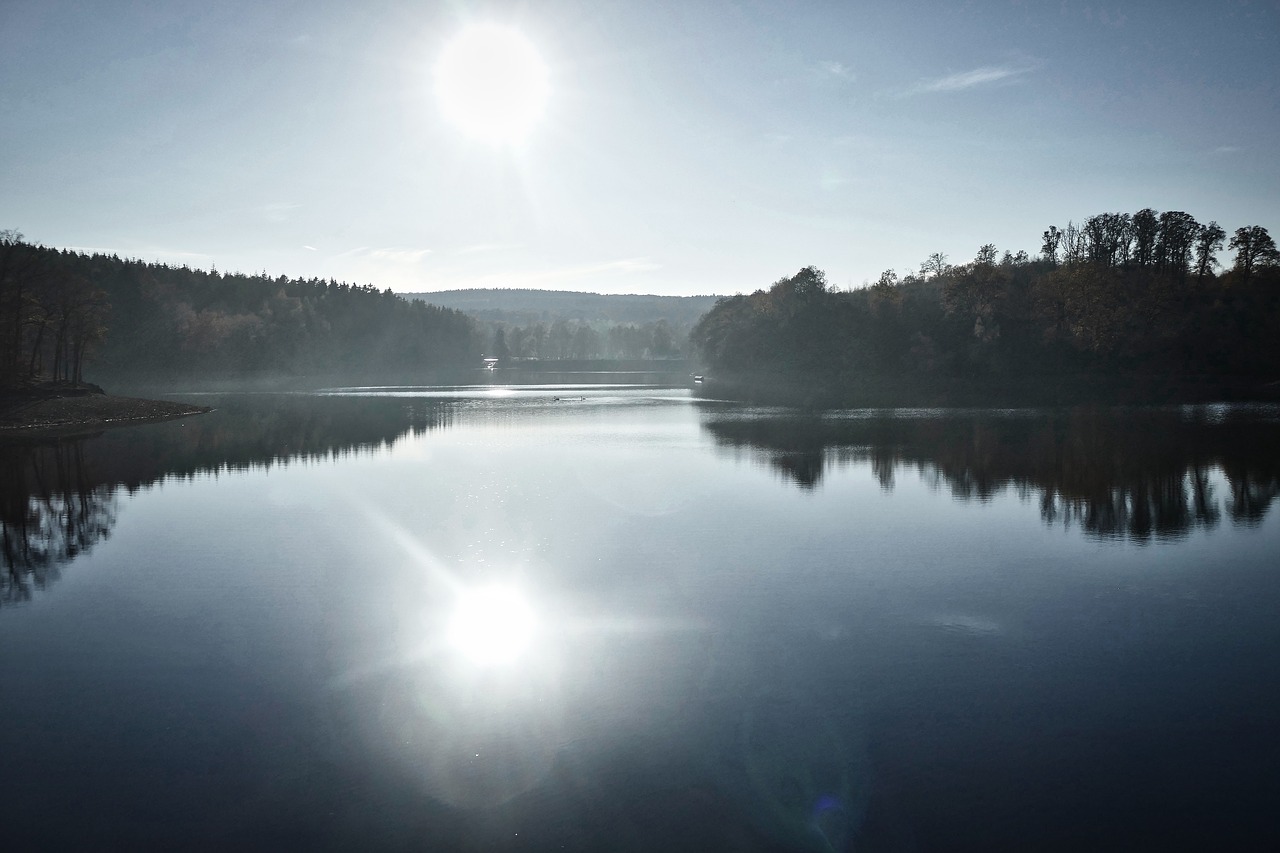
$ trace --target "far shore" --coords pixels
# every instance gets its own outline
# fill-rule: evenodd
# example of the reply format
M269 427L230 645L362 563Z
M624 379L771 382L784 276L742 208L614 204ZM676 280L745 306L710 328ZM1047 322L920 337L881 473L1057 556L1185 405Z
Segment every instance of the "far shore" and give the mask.
M175 419L210 412L211 407L169 401L109 395L96 385L43 384L19 389L0 389L0 438L38 437L72 435L99 431L109 428Z
M873 375L818 378L774 373L741 373L733 375L707 376L695 385L695 397L809 409L933 407L953 408L980 407L1010 408L1048 406L1166 405L1227 402L1280 402L1280 382L1247 378L1191 377L1164 375L1038 375L956 378Z

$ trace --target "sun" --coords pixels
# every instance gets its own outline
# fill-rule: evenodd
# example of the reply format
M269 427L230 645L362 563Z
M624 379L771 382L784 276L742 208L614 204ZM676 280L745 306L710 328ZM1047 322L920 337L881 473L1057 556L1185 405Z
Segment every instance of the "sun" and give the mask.
M434 68L434 90L442 115L470 137L493 144L517 144L525 139L543 114L549 94L549 76L547 66L531 42L517 30L496 24L470 25L451 40L442 51Z

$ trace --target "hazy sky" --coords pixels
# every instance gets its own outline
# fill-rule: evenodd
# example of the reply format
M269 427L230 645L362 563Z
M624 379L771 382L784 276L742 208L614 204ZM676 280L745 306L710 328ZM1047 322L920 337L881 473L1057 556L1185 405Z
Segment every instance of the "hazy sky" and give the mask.
M750 292L812 263L841 287L873 281L883 269L912 270L932 251L965 262L984 243L1035 253L1044 228L1109 210L1179 209L1232 230L1255 223L1280 232L1280 6L1276 1L990 0L986 2L772 2L556 0L521 3L420 2L195 2L0 0L0 228L18 228L32 241L223 270L334 278L408 291L484 286L679 294ZM522 30L549 66L547 110L521 147L478 144L442 117L432 91L432 68L442 48L465 24L500 21Z

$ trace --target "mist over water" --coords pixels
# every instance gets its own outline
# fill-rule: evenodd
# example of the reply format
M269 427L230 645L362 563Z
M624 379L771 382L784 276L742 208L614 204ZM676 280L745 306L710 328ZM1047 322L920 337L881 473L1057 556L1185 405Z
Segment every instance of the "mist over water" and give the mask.
M329 389L324 393L202 396L214 414L76 440L0 444L4 568L0 618L0 744L7 795L0 812L16 846L442 849L920 850L1225 845L1276 839L1280 628L1276 628L1280 413L1270 406L1032 410L849 410L818 415L692 400L684 390L613 379L608 387L577 382Z

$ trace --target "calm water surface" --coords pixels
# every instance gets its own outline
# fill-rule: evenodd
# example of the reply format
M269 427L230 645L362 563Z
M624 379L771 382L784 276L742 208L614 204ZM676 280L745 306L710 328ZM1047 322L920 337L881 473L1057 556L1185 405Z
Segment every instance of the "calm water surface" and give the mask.
M729 850L1171 849L1252 846L1280 841L1280 530L1280 410L1268 406L1071 410L858 410L812 415L694 400L677 388L551 385L515 387L337 389L325 394L219 396L215 414L74 440L0 444L4 569L0 590L0 820L6 849Z

